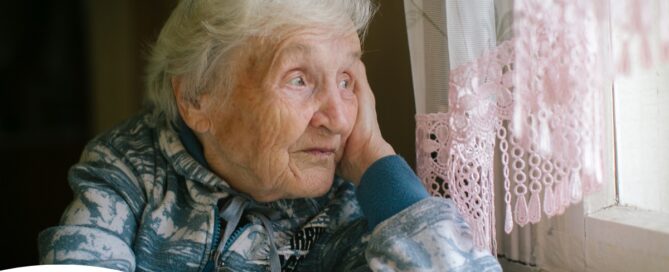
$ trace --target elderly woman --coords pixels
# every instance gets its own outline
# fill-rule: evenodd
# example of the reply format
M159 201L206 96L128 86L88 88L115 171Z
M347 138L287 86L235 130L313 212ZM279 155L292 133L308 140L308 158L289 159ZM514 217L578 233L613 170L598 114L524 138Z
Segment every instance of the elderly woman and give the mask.
M499 263L487 252L473 249L470 231L449 200L429 197L408 165L383 138L378 127L373 96L362 65L360 40L375 7L367 0L182 0L166 23L153 50L148 73L149 110L90 141L78 164L71 169L69 181L76 197L62 217L61 224L43 231L39 236L40 262L85 264L130 271L395 271L499 271Z

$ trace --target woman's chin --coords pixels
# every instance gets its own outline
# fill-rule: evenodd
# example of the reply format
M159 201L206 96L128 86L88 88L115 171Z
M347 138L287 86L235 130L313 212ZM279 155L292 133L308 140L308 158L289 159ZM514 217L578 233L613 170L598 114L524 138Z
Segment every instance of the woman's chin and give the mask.
M294 194L289 198L311 198L323 196L325 194L329 191L332 185L334 177L334 170L329 170L328 172L320 171L316 173L311 173L307 175L301 180L297 181L292 191Z

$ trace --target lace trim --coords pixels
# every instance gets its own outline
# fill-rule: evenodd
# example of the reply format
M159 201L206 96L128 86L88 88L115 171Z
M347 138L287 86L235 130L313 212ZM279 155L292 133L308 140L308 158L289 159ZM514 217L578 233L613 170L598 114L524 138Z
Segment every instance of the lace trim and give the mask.
M543 1L517 0L514 12L515 38L506 42L472 62L452 70L449 75L449 112L417 115L416 143L417 151L417 172L432 195L452 197L474 232L476 247L496 250L494 219L494 180L493 157L496 147L501 154L505 209L504 231L510 233L516 224L521 226L539 222L544 214L549 217L563 213L570 204L579 202L583 196L601 188L604 178L604 95L611 77L609 58L601 55L602 44L596 27L609 23L597 6L599 1ZM649 33L640 30L647 25L641 22L644 12L634 11L630 20L629 30L645 37ZM669 28L664 28L660 37L660 57L669 62ZM631 3L641 9L650 7L635 0ZM647 50L647 38L642 40L642 50ZM657 15L665 22L669 17ZM664 0L657 5L669 6Z

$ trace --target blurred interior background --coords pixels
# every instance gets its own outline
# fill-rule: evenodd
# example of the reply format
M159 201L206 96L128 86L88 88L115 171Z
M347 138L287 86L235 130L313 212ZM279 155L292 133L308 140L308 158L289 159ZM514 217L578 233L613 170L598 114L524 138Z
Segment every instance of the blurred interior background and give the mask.
M88 140L134 114L141 108L143 99L143 72L148 53L163 24L178 0L122 0L106 1L84 0L63 1L49 0L26 0L3 3L4 14L0 18L0 155L0 205L2 221L0 225L4 250L0 262L0 269L38 264L36 237L42 229L58 224L60 215L73 197L67 182L67 172L70 166L77 162L80 153ZM384 136L409 163L414 167L414 104L405 21L402 1L384 1L371 25L364 46L368 77L376 96L378 116Z

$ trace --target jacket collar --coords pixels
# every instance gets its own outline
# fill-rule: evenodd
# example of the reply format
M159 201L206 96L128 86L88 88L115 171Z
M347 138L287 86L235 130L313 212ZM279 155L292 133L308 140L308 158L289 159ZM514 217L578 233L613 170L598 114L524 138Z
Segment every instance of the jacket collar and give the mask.
M233 189L221 178L210 170L204 157L201 145L191 130L187 127L180 117L177 123L160 122L165 125L157 126L158 138L160 149L164 156L175 171L186 179L186 183L190 196L197 202L211 204L215 204L218 199L233 195L240 194ZM180 136L183 135L184 139Z

